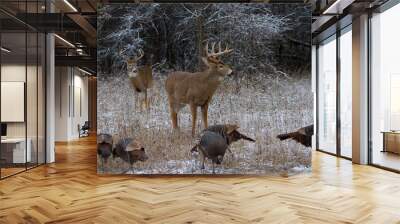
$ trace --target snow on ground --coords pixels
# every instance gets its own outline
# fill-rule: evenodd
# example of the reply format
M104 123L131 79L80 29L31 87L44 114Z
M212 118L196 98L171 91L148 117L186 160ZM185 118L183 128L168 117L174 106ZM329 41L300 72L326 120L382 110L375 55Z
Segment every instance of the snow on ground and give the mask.
M313 96L311 90L310 74L289 74L288 77L268 74L261 74L257 76L236 75L236 77L226 77L217 90L209 108L209 125L228 123L240 125L239 131L255 139L255 143L247 142L242 140L231 145L233 155L227 152L222 165L216 167L216 174L282 174L289 175L310 170L311 162L311 150L291 140L281 142L274 136L311 124L313 113ZM154 85L149 91L149 96L151 103L150 110L146 111L140 103L143 96L134 92L126 74L122 73L107 79L107 74L99 74L98 81L98 133L120 134L122 136L133 137L142 142L149 157L148 161L135 163L131 171L129 165L118 158L114 159L110 158L104 169L105 173L164 174L212 174L212 166L210 160L206 164L206 169L202 172L198 159L194 158L189 152L195 144L196 138L191 138L191 117L188 107L183 108L179 114L180 131L172 131L166 94L164 86L166 75L156 74ZM204 129L198 112L198 124L196 128L196 133ZM100 159L98 169L99 173L103 172Z

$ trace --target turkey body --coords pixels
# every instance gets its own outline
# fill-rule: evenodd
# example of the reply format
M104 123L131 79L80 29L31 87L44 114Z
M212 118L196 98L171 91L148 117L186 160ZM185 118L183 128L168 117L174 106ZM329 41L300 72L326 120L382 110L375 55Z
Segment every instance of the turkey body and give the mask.
M210 131L204 131L199 142L191 151L193 152L199 150L202 157L202 164L201 168L203 169L205 168L204 164L206 158L209 158L212 162L213 173L215 173L215 164L221 164L223 160L225 154L228 147L227 141L224 137L217 133Z
M285 134L281 134L276 137L282 141L288 139L292 139L301 144L307 147L311 147L312 145L312 137L314 133L314 125L310 125L301 128L294 132L287 133Z
M113 156L121 158L123 161L130 164L132 171L133 169L133 164L138 161L142 161L142 162L146 161L149 158L146 154L145 149L141 146L139 142L133 140L135 139L132 138L123 138L119 140L115 146L113 153Z
M97 137L97 153L100 157L101 158L103 173L104 171L104 163L107 163L108 159L112 154L113 150L113 145L112 136L108 134L99 134Z

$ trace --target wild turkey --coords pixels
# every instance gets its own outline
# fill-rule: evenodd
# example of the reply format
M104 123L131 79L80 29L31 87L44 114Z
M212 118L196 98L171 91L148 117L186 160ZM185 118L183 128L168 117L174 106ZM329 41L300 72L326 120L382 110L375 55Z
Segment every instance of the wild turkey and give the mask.
M202 155L202 164L201 169L205 168L204 164L205 160L205 158L208 158L212 160L212 164L213 174L215 174L215 164L221 164L226 151L228 148L227 140L219 134L215 132L209 131L204 131L202 134L200 141L191 151L192 153L199 150L201 155Z
M130 164L130 169L133 174L133 164L138 161L142 161L142 162L146 161L149 158L146 154L145 150L138 141L134 141L133 138L123 138L119 140L115 146L113 153L114 158L117 157L121 158L124 161Z
M256 141L244 135L237 131L239 127L236 125L224 124L226 125L216 125L210 126L202 131L200 139L198 144L191 149L191 153L197 152L200 150L202 157L202 169L204 169L204 164L205 158L211 159L213 164L213 173L215 173L214 164L221 164L224 156L227 150L232 153L229 148L230 144L239 140L242 139L254 142Z
M107 134L99 134L97 137L97 153L101 158L102 168L103 172L105 171L104 164L105 163L107 163L108 159L112 154L113 143L113 139L111 135Z
M307 147L311 147L312 145L312 136L314 133L314 126L312 125L308 125L310 126L303 127L294 132L289 133L285 134L281 134L276 137L282 141L288 139L292 139L303 145Z
M240 127L239 126L230 124L225 124L223 125L214 125L210 126L202 131L202 132L207 131L209 131L217 133L221 135L226 141L228 145L241 139L247 140L248 141L255 142L255 140L242 134L236 130ZM232 153L230 149L228 148L227 150L231 153Z
M236 130L240 127L239 126L230 124L225 124L223 125L214 125L210 126L204 130L202 131L211 131L219 134L223 136L226 140L228 145L241 139L247 140L248 141L255 142L255 140L242 134Z

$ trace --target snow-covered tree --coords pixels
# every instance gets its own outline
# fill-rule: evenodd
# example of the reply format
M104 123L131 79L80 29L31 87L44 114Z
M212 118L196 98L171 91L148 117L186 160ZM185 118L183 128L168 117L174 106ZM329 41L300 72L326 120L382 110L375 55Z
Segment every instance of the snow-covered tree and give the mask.
M222 42L235 50L232 54L224 58L225 62L230 64L238 74L269 73L276 72L276 68L280 62L280 58L293 50L300 53L298 59L304 58L302 54L308 56L307 47L305 51L297 51L297 46L309 43L310 33L309 27L311 18L309 6L302 4L289 4L285 7L274 7L274 4L257 4L253 3L241 4L227 3L204 4L157 4L143 3L139 4L105 5L99 12L98 22L99 42L98 56L100 63L100 68L124 68L124 58L136 55L139 49L145 50L145 57L142 63L163 63L166 68L192 71L203 69L201 58L204 54L204 45L206 41L213 42Z

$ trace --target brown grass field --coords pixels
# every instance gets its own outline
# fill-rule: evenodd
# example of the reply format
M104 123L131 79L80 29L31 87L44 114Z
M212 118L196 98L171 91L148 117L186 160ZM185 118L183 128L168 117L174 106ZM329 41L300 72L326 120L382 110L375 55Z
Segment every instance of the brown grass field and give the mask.
M226 152L223 164L216 169L216 174L268 174L289 175L304 171L311 170L311 150L291 140L280 142L275 136L280 133L288 132L312 123L313 115L313 95L311 91L311 79L309 71L276 75L262 74L255 76L238 75L230 77L226 77L217 90L209 107L209 125L229 123L240 125L239 131L255 139L255 143L247 142L242 140L231 145L232 154ZM118 134L122 136L133 137L144 145L149 158L146 162L139 162L134 164L134 174L211 174L211 162L207 161L205 171L201 170L198 158L191 155L189 151L196 144L197 138L191 138L191 116L187 105L179 112L179 130L172 131L167 98L164 86L166 75L156 74L153 87L149 90L150 106L149 110L144 109L142 105L143 96L134 92L126 74L122 73L109 78L106 74L99 74L98 85L98 133ZM127 173L130 166L118 158L110 158L103 168L98 158L98 173ZM198 113L197 134L203 129L200 113Z

